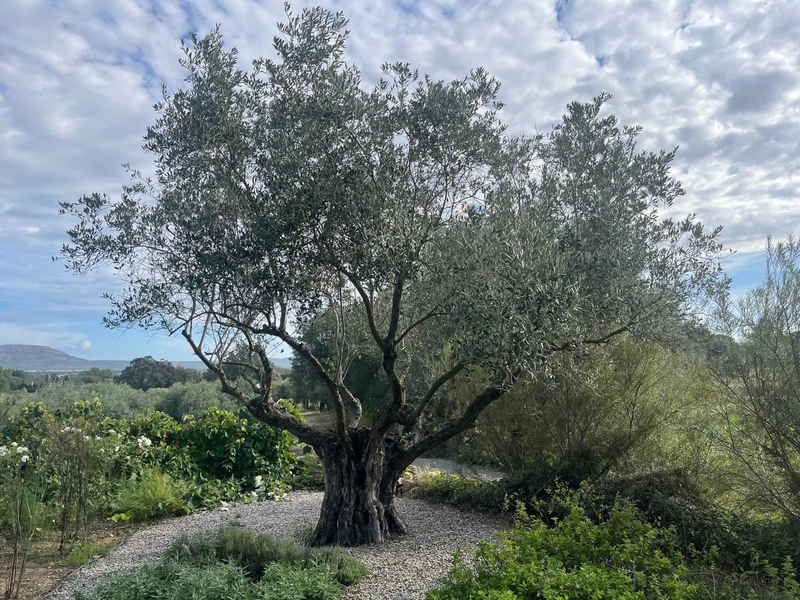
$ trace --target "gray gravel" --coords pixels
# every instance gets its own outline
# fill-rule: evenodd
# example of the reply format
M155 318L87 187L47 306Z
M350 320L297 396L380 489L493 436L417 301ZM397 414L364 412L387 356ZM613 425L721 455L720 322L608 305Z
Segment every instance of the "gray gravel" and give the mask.
M493 538L494 532L504 526L504 521L496 517L460 511L452 507L401 497L397 502L398 511L409 527L409 535L392 540L382 545L346 549L364 563L370 571L370 575L357 585L348 589L342 597L350 600L421 599L449 569L453 552L458 548L472 551L480 540ZM213 531L226 524L237 522L254 530L285 538L295 537L301 531L314 525L319 515L322 492L293 492L288 500L277 502L270 501L233 506L226 510L217 509L184 517L164 520L139 531L105 557L84 567L47 598L53 600L71 600L74 590L88 591L99 581L108 576L126 571L158 558L180 534Z

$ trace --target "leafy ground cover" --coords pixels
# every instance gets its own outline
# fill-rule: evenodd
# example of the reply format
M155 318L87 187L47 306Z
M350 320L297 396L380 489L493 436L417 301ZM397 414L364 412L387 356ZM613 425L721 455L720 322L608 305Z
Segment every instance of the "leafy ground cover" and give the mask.
M332 600L338 597L343 586L354 584L367 574L366 568L355 559L335 549L311 549L289 541L281 541L264 534L257 535L246 529L231 526L224 528L213 534L204 534L192 537L185 536L177 541L158 564L145 566L104 583L87 596L77 595L78 600L143 600L157 597L164 600L240 600Z
M428 596L429 600L481 599L512 600L520 598L562 599L627 598L791 599L800 598L796 569L797 535L783 523L753 522L705 503L689 483L675 475L652 475L633 479L609 479L594 486L583 486L576 490L563 483L540 489L536 495L528 494L539 482L532 472L497 481L483 481L436 473L422 474L414 495L471 509L516 512L517 523L512 532L501 534L497 542L482 544L474 557L476 568L470 568L462 555L457 554L450 576Z

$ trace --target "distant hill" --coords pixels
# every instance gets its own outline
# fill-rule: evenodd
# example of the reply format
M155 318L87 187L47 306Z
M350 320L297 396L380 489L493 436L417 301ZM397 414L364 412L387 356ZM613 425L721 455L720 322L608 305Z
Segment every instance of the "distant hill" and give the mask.
M0 367L23 370L33 372L47 372L60 373L84 371L96 367L102 369L108 369L116 373L120 372L131 363L127 360L88 360L73 356L66 353L46 346L15 344L10 345L0 345ZM199 361L170 361L177 365L190 369L205 370L205 366ZM291 367L291 361L286 358L276 358L272 360L276 366L287 368Z

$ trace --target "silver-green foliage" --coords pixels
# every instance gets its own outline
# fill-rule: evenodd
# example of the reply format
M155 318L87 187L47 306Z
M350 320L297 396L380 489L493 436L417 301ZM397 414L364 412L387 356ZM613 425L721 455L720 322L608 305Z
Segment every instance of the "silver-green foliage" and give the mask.
M386 64L377 85L367 90L357 66L345 62L346 19L319 8L288 15L274 44L278 59L257 59L248 71L239 67L236 49L226 49L219 29L185 44L186 85L157 103L157 122L148 129L144 146L156 159L156 178L143 180L137 170L118 201L96 193L62 205L62 211L78 219L62 252L69 269L80 274L104 264L114 265L127 287L111 298L110 326L140 325L182 333L198 356L220 377L224 390L248 406L256 416L316 446L336 443L348 457L355 457L353 434L364 408L343 382L350 359L366 343L378 352L390 389L373 420L369 453L395 435L388 479L396 478L413 458L463 431L522 375L540 373L552 354L606 341L625 330L645 334L693 316L705 300L725 291L719 265L719 228L709 232L692 216L677 221L666 216L684 189L669 175L674 152L645 152L635 146L639 129L623 127L604 110L608 95L569 105L564 119L547 134L511 136L500 120L499 83L480 68L452 82L437 81L402 63ZM336 431L316 431L280 409L272 395L274 372L268 358L270 340L286 343L315 370L328 389L337 414ZM448 424L426 423L426 409L444 383L480 368L488 383ZM328 360L322 363L296 335L303 324L326 312L335 318ZM255 385L239 387L226 374L225 357L239 339L257 360L248 367ZM445 355L439 370L423 369L424 386L405 387L405 377L414 358Z

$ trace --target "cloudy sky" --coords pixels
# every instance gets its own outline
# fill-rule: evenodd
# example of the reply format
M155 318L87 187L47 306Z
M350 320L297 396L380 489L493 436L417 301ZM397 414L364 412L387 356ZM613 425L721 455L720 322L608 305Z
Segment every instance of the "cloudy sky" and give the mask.
M587 100L603 91L614 94L612 109L624 123L644 126L643 144L650 149L680 147L675 173L689 191L679 208L698 213L709 225L723 224L725 244L738 252L728 266L738 292L760 279L765 238L800 230L800 1L791 0L352 0L327 3L328 8L344 10L350 21L349 59L361 66L367 82L374 82L382 61L405 61L439 79L459 78L474 66L484 66L503 82L504 118L514 132L548 129L571 100ZM163 82L172 89L181 84L180 39L192 31L206 33L217 23L245 61L273 53L271 41L284 10L280 0L0 0L0 343L47 344L87 358L130 358L146 354L173 359L191 358L182 341L135 331L106 331L100 323L106 307L100 295L117 287L105 273L81 279L66 275L62 264L51 261L64 241L65 217L57 217L57 203L94 191L116 194L125 180L123 162L147 170L152 164L139 148Z

